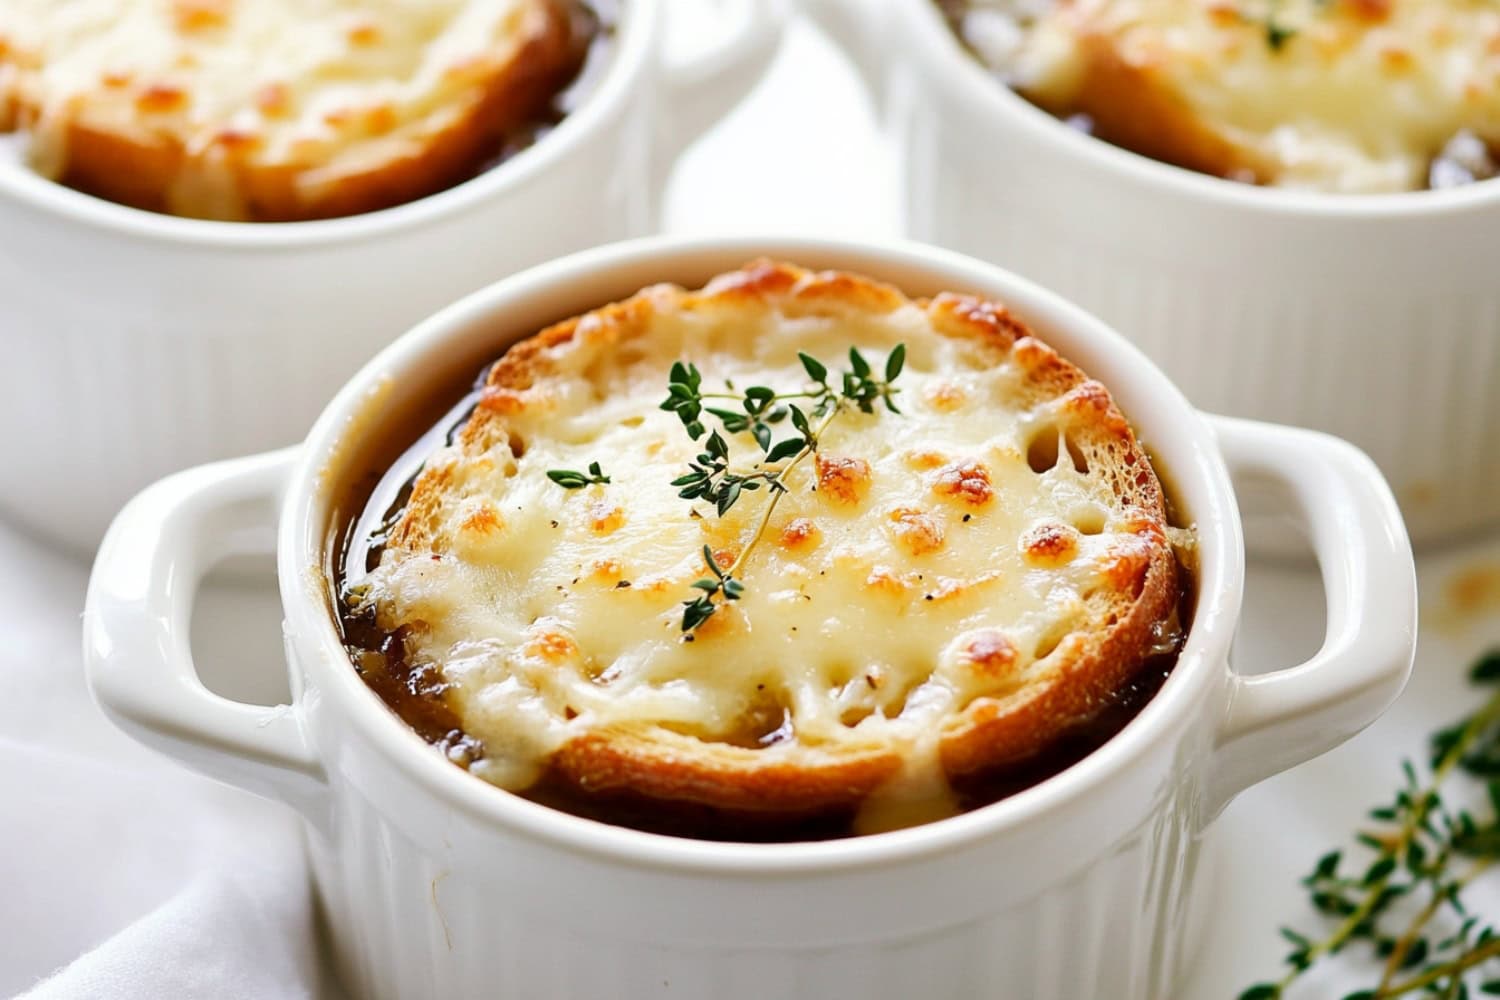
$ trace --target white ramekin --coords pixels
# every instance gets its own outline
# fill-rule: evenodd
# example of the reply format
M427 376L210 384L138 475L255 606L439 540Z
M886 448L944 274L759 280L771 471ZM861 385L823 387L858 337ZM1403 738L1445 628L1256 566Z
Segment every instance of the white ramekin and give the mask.
M592 96L539 144L462 186L399 207L352 218L293 224L217 223L166 217L105 202L46 181L13 163L0 165L0 424L12 429L0 444L0 511L76 551L91 551L118 507L144 484L187 465L288 444L298 439L332 393L362 362L421 317L488 282L548 258L655 229L661 191L680 150L737 102L768 66L781 32L777 0L718 0L725 14L713 37L699 39L686 60L667 53L673 0L627 0L608 67Z
M375 998L506 996L540 1000L678 996L727 1000L1013 996L1044 1000L1161 1000L1189 957L1204 830L1237 790L1337 744L1376 718L1403 687L1414 649L1415 585L1410 549L1395 502L1375 466L1354 447L1318 433L1200 415L1146 357L1099 321L1054 295L990 265L924 246L739 239L638 241L582 253L505 280L436 315L384 351L339 392L301 448L181 472L141 493L115 521L96 560L84 622L88 679L104 711L136 737L211 775L291 804L307 817L311 857L340 969L354 995ZM999 298L1112 390L1152 451L1200 540L1197 608L1180 662L1157 697L1111 742L1062 774L987 808L913 829L840 842L754 845L683 841L579 819L504 793L451 765L397 719L352 671L331 616L328 580L333 494L388 415L431 395L457 362L474 365L543 325L665 279L692 285L761 254L874 275L918 295L959 288ZM1243 554L1236 489L1270 493L1309 530L1328 583L1328 640L1309 662L1254 676L1237 676L1227 662L1241 603ZM193 595L206 568L227 554L270 549L275 525L293 703L269 708L230 702L204 690L187 648Z
M1215 411L1312 427L1344 437L1368 451L1390 480L1418 543L1500 521L1500 276L1500 182L1442 191L1370 196L1325 195L1246 186L1191 172L1130 153L1071 129L1007 89L961 48L931 0L806 0L806 6L849 51L879 98L902 153L908 228L912 236L982 257L1031 277L1097 314L1141 346L1197 405Z

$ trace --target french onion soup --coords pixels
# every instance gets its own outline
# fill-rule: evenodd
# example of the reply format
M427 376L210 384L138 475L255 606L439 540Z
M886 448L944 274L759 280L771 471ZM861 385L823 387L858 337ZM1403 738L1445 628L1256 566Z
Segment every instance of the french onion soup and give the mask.
M0 132L24 131L26 159L37 172L83 191L134 207L184 216L233 221L291 221L352 215L408 202L459 183L525 147L562 119L596 71L602 45L611 30L613 0L434 0L425 3L261 0L9 0L0 6Z
M936 0L961 40L980 60L1029 101L1108 142L1178 166L1247 183L1342 193L1380 193L1451 187L1495 177L1500 163L1500 10L1481 0Z
M352 504L337 600L346 646L363 679L412 727L454 763L501 788L582 815L659 832L738 840L807 839L880 831L952 815L1038 782L1103 744L1150 698L1172 667L1190 613L1192 532L1173 525L1161 480L1110 393L1037 337L1001 304L957 293L919 300L857 275L758 261L692 291L664 284L550 327L511 347L483 373L476 388Z

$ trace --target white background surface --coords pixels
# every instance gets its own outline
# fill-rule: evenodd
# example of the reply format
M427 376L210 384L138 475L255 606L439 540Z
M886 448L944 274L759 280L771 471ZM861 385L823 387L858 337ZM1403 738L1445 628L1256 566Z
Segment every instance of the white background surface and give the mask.
M17 992L127 927L209 873L253 878L259 867L276 865L295 841L289 813L179 770L113 731L89 701L82 682L77 630L87 569L0 525L0 607L7 609L0 651L0 996ZM1447 596L1456 575L1480 567L1500 574L1500 537L1423 555L1421 562L1424 632L1413 685L1387 718L1344 748L1251 790L1229 809L1214 832L1225 859L1204 953L1184 999L1234 998L1249 981L1275 976L1283 947L1275 931L1281 923L1316 929L1296 880L1395 786L1399 758L1422 755L1425 733L1470 709L1474 699L1462 680L1466 663L1489 642L1500 641L1500 600L1478 616L1457 616ZM796 27L771 78L755 97L686 158L668 200L668 228L680 232L771 231L880 236L899 233L895 156L880 138L850 70L810 28ZM265 586L220 584L206 592L193 632L199 660L210 686L232 696L270 700L286 697L278 609L267 566ZM1320 637L1322 598L1315 572L1258 565L1252 569L1237 661L1243 671L1284 667L1313 652ZM309 937L302 952L266 958L293 967L315 961L315 944ZM1325 980L1294 997L1343 995ZM1499 896L1480 893L1493 919L1500 916Z

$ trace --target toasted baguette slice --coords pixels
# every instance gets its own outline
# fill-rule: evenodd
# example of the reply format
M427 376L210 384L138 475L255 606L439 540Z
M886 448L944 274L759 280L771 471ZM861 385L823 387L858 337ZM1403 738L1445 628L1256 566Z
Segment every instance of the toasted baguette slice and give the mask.
M128 205L178 215L224 220L291 221L357 214L409 201L463 181L500 153L507 132L537 117L580 65L587 37L575 29L571 0L433 0L429 3L265 0L11 0L0 7L0 130L24 128L32 132L30 159L39 171L73 187Z
M663 285L555 326L513 347L491 368L475 408L452 442L428 457L378 564L359 589L383 631L400 634L411 665L440 673L462 730L484 746L473 773L520 791L545 775L584 795L621 795L763 815L803 816L889 799L941 802L947 779L1029 759L1107 705L1156 645L1179 597L1160 482L1112 398L996 303L949 293L923 302L856 275L758 261L695 292ZM682 608L707 570L704 546L726 567L744 550L768 507L767 491L747 492L721 517L710 503L684 501L672 483L703 448L661 404L673 363L684 358L701 368L704 392L763 385L794 393L810 385L798 352L822 359L835 379L852 346L880 367L899 343L907 349L895 399L901 412L840 412L820 435L819 451L794 469L757 545L738 573L746 592L685 636ZM569 489L550 481L548 470L585 468L597 461L610 482ZM727 434L733 467L750 469L762 454L748 432Z
M1486 6L1439 0L1288 0L1243 4L1211 0L1060 0L1030 31L1012 66L1016 89L1055 114L1088 114L1099 137L1151 157L1207 173L1270 185L1352 193L1414 190L1428 186L1430 166L1454 137L1467 132L1500 149L1500 22Z

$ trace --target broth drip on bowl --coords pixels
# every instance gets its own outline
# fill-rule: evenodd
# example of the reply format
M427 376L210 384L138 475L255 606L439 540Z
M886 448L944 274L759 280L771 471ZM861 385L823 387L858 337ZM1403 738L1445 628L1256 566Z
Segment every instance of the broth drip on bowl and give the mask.
M554 769L544 769L537 781L519 794L531 801L590 819L649 832L700 839L745 842L785 842L835 839L936 819L988 805L1045 781L1083 759L1121 731L1161 689L1176 663L1195 602L1191 558L1179 550L1179 595L1175 613L1161 624L1149 656L1133 678L1088 720L1067 730L1042 751L1018 763L953 779L940 795L914 804L924 815L905 815L897 823L881 816L872 824L863 807L799 816L768 816L685 802L667 802L626 791L584 794ZM437 668L409 660L400 629L388 633L377 624L373 610L360 602L362 579L380 561L388 532L399 522L425 456L452 438L467 420L478 397L473 389L437 422L419 435L395 461L372 470L353 488L340 531L342 542L335 567L337 579L337 613L346 649L362 678L402 720L452 762L466 769L486 756L483 744L464 732L458 716L445 699L447 683ZM773 719L763 733L747 734L747 746L775 740ZM1168 501L1170 524L1181 524Z

